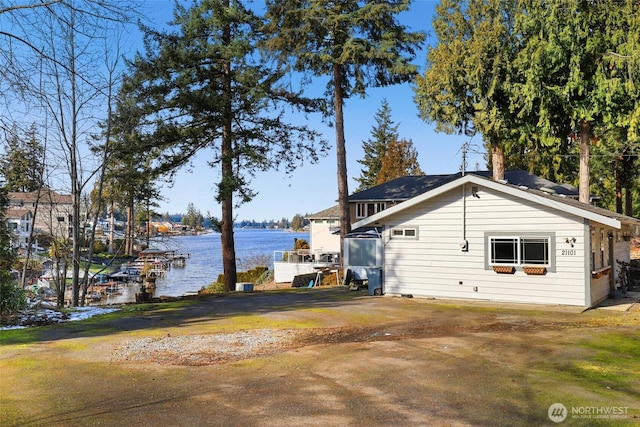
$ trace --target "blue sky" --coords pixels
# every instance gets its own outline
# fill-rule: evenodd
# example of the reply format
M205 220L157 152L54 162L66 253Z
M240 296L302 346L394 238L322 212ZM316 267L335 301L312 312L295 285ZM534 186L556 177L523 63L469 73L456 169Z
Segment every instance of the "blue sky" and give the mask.
M435 132L434 126L419 119L411 85L405 84L388 87L369 89L366 99L355 98L346 100L344 111L345 132L347 155L347 172L349 179L349 192L353 193L357 186L355 179L361 173L361 165L356 161L363 157L362 142L370 138L375 114L381 107L382 100L386 99L390 107L392 120L399 125L398 131L401 138L412 140L419 154L419 164L426 174L454 173L459 171L462 155L460 150L463 143L469 141L468 137ZM315 213L337 204L337 173L335 148L316 165L306 164L287 176L283 170L260 173L254 179L252 188L259 193L253 200L235 209L237 220L254 220L291 218L296 214ZM178 173L172 187L163 186L162 193L165 199L160 202L159 212L179 213L185 212L190 202L204 214L209 211L213 216L220 217L220 207L215 201L215 184L219 179L220 172L207 166L207 153L203 152L195 157L190 171L183 170ZM400 17L401 22L414 31L424 31L428 33L427 44L435 44L436 40L430 32L432 18L437 2L429 0L414 0L409 11ZM470 141L475 152L469 153L467 161L469 170L475 170L478 163L481 170L485 168L481 138L478 134ZM335 130L321 121L320 117L310 116L307 123L309 127L322 133L333 148L335 141ZM173 1L154 1L159 26L172 17ZM426 55L424 49L414 61L424 71ZM315 83L324 89L327 81L324 77Z

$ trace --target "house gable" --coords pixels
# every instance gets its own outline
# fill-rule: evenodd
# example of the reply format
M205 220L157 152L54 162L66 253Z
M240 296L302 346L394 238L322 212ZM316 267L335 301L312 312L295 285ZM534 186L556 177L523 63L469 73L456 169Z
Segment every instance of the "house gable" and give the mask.
M612 214L612 212L575 201L569 198L563 198L556 196L552 196L541 191L518 187L469 174L454 181L449 182L434 189L356 222L351 226L355 229L360 227L374 225L385 218L398 212L404 210L459 187L463 188L467 185L472 187L477 186L477 192L474 197L483 197L480 193L483 187L505 194L533 202L543 207L550 208L604 224L617 229L621 229L621 216Z
M353 194L349 196L350 217L356 220L368 217L410 199L431 191L444 185L457 180L465 175L461 173L438 175L408 176L401 177ZM542 190L566 198L578 199L579 193L578 189L568 184L558 184L522 170L509 170L505 172L505 178L503 182L521 188L535 190ZM467 176L473 175L484 178L491 179L492 171L467 171ZM597 198L592 196L593 201Z

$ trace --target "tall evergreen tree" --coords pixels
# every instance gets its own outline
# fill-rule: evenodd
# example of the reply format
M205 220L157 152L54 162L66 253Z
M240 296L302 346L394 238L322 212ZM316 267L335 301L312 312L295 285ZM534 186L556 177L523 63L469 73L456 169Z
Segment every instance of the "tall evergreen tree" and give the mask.
M4 142L4 152L0 157L0 174L6 181L5 186L8 191L25 192L35 191L43 186L42 180L45 154L44 147L37 138L35 126L34 124L25 135L20 135L18 130L15 127Z
M0 184L0 315L17 311L25 307L27 302L25 292L23 289L17 286L16 282L10 273L15 257L14 253L11 247L11 236L5 220L5 214L9 201L6 187Z
M418 154L411 140L402 140L398 141L393 141L389 144L385 153L381 161L381 168L376 179L376 185L384 183L403 176L415 176L424 174L420 168L418 160Z
M336 2L320 0L267 0L267 22L266 31L270 38L267 43L268 48L279 55L282 60L291 63L295 71L315 76L328 76L327 97L331 99L335 121L338 186L338 199L340 208L341 240L350 230L350 222L343 109L344 101L353 95L365 96L367 88L384 86L412 81L417 72L417 67L410 62L426 37L422 32L409 32L405 26L398 24L397 15L409 9L410 0L377 0L373 1L351 0Z
M512 65L516 41L513 32L513 18L515 0L442 0L437 7L433 27L438 40L437 45L430 47L427 53L427 67L424 74L417 79L415 89L416 95L415 99L422 119L428 122L435 122L437 130L449 133L457 132L471 134L480 132L491 158L493 178L497 180L504 178L504 149L519 140L518 127L513 125L518 118L512 113L510 95L512 79Z
M422 118L436 123L438 129L450 132L480 131L491 155L494 178L499 178L505 162L512 166L525 167L554 181L575 177L575 159L579 158L580 199L587 203L591 193L589 183L590 147L595 140L603 140L606 134L618 127L626 133L607 154L610 159L635 144L640 133L640 85L638 81L640 58L640 24L636 0L586 2L577 0L527 1L475 0L458 1L442 0L433 26L440 43L428 51L427 71L417 81L416 98Z
M201 230L204 224L204 218L201 213L200 210L195 208L194 204L191 201L188 205L186 214L181 218L181 224L188 226L193 230Z
M257 47L262 20L238 1L222 0L204 0L187 9L177 4L173 22L174 32L164 33L145 28L145 54L139 54L131 65L131 74L125 83L124 90L135 103L127 105L124 111L135 111L134 116L140 117L140 130L146 133L136 148L141 151L156 152L154 168L159 171L171 171L187 163L196 152L209 147L214 154L209 164L220 166L221 177L217 184L217 198L222 212L220 223L225 290L234 289L237 275L233 234L233 207L239 203L250 201L254 194L250 187L251 179L257 171L281 167L289 171L309 157L314 162L326 148L318 134L301 125L297 126L284 122L284 107L288 105L308 112L316 109L318 104L286 89L281 83L284 71L260 57Z
M378 175L382 166L382 160L390 143L398 140L399 136L397 131L398 125L393 122L391 118L391 111L388 102L384 99L380 108L376 113L375 117L376 123L371 130L371 137L362 143L364 153L364 157L357 161L364 166L359 176L356 181L360 184L356 191L362 191L371 187L377 184Z
M0 185L0 271L8 272L13 267L14 255L11 246L11 235L7 225L5 215L7 207L9 203L7 188L3 185Z
M514 65L518 72L517 82L514 86L514 109L520 115L536 117L537 131L552 144L572 136L579 146L579 174L580 200L587 203L590 197L590 150L594 140L604 138L606 131L621 126L628 135L623 141L636 141L638 135L640 111L639 105L640 89L638 82L638 67L640 59L638 4L633 0L609 0L593 2L556 0L544 2L529 0L520 3L521 11L516 15L515 26L521 44Z

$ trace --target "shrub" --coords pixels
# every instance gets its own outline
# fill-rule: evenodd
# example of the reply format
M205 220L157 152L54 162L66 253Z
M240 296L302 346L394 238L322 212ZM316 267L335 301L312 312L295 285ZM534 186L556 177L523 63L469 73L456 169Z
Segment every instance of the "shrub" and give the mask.
M268 267L264 266L259 266L245 272L237 272L237 282L244 282L257 283L263 275L264 276L269 271ZM218 284L224 289L224 274L219 274L216 282L210 286Z
M224 293L224 283L222 282L214 282L205 287L202 288L199 292L200 295L205 294L203 295L210 294L219 294Z
M96 254L104 253L108 252L108 245L104 242L100 240L96 240L94 243L93 248L93 253Z
M0 271L0 315L11 314L16 312L25 308L27 304L26 297L26 293L24 289L17 287L14 283L8 271Z
M305 239L295 239L294 242L294 250L305 249L309 249L310 247L308 243Z

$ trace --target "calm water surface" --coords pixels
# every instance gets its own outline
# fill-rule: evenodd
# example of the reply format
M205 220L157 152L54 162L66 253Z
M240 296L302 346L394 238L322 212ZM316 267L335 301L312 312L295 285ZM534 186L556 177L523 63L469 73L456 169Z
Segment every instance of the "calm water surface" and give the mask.
M209 284L216 281L219 274L223 272L220 234L214 233L197 236L182 236L172 238L162 244L181 253L189 254L185 267L172 267L165 277L157 280L155 295L179 296L186 292L196 291ZM277 250L293 250L295 238L309 240L309 233L290 232L282 230L269 230L235 229L235 241L236 257L238 261L238 271L244 271L247 267L251 267L255 259L266 259L269 263L269 269L273 268L273 252Z

